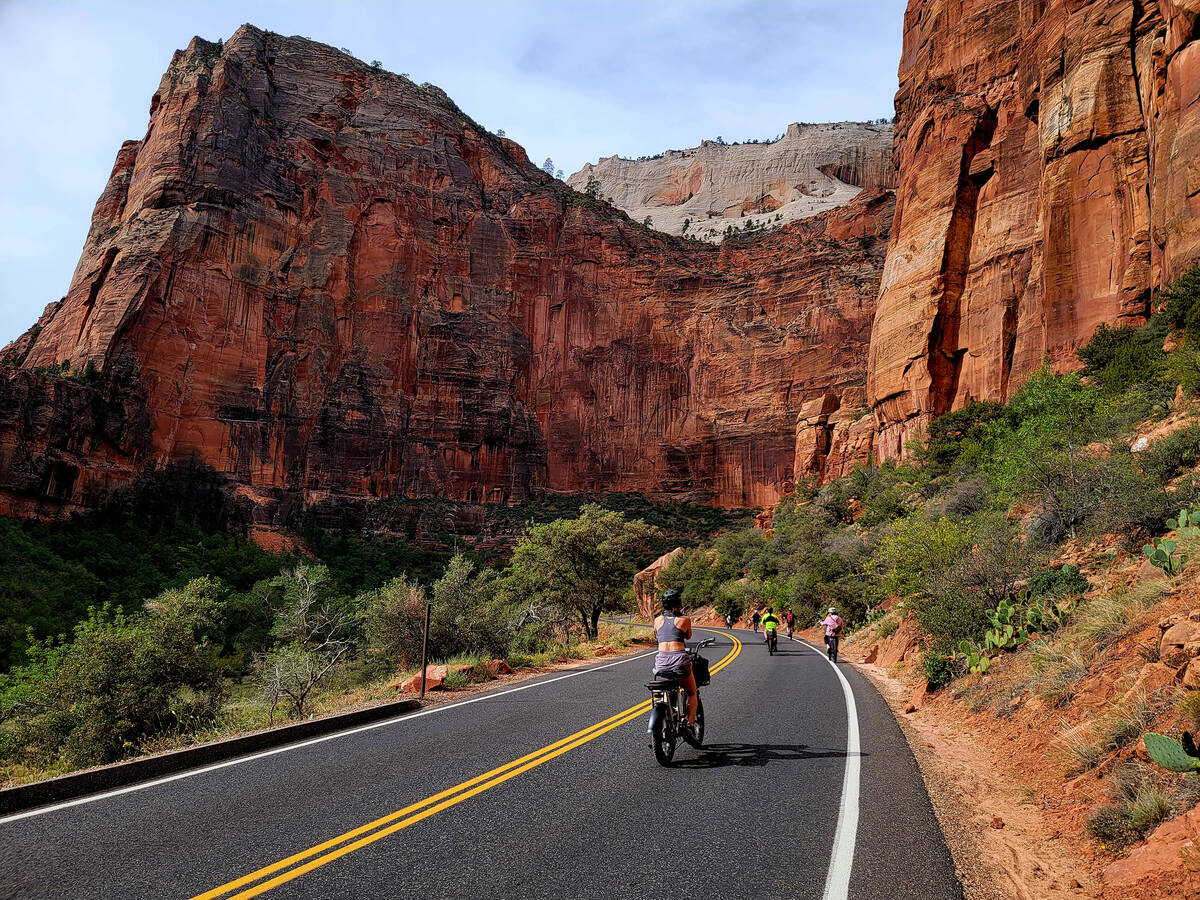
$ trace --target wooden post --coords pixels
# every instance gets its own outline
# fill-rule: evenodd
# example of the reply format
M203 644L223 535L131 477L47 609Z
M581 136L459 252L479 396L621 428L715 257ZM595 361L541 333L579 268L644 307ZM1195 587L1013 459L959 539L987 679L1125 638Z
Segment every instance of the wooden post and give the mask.
M424 700L426 692L427 668L427 659L428 641L431 613L431 602L427 602L425 612L423 636L421 664L421 682L420 699Z

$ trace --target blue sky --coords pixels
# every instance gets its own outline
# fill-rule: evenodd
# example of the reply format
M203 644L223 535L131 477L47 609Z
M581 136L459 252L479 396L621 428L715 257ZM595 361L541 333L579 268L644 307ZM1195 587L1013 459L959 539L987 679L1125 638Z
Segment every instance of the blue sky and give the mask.
M474 119L519 141L537 164L549 156L568 174L602 155L642 156L720 136L730 141L776 136L792 121L858 120L891 115L901 40L904 0L466 0L303 2L236 2L0 0L0 169L6 176L0 186L0 346L32 325L45 304L65 294L96 202L122 141L145 133L150 99L173 52L197 34L210 39L226 38L243 22L344 47L359 57L442 87Z

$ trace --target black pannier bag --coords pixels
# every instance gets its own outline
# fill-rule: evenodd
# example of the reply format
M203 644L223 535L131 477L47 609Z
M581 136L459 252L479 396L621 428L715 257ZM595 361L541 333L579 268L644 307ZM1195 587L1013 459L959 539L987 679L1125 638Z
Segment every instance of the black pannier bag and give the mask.
M693 672L697 686L705 686L709 684L711 680L708 658L698 655L693 659Z

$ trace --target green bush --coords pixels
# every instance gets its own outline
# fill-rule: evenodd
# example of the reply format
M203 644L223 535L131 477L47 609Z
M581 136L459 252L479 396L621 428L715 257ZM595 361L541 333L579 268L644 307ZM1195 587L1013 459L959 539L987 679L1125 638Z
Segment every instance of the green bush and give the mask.
M82 766L113 761L136 751L143 740L165 732L190 731L213 716L219 707L222 685L216 647L208 639L220 628L220 587L213 579L196 579L181 589L166 592L150 603L147 612L129 615L109 607L92 608L67 642L31 641L27 662L0 679L0 713L10 722L16 754L43 767L61 763Z
M947 645L937 645L926 650L922 657L922 666L925 678L930 688L935 689L941 688L958 676L961 672L959 665L951 648Z
M916 620L923 631L930 636L933 646L954 647L964 640L976 644L981 642L988 625L985 607L976 594L948 592L938 597L922 597L914 602Z
M1159 301L1165 301L1161 315L1172 329L1183 329L1189 341L1196 341L1200 336L1200 265L1186 272L1159 293Z
M976 453L980 443L986 440L993 423L1005 420L1007 413L1002 403L973 401L961 409L939 416L930 424L925 448L919 454L934 477L948 473L962 461L971 463L970 468L974 467Z
M890 531L884 534L876 550L873 563L886 591L902 597L910 597L936 589L953 567L963 560L974 540L974 528L969 524L959 523L943 517L933 518L923 512L892 524Z
M1047 597L1064 598L1082 595L1090 586L1088 581L1077 566L1065 564L1058 566L1053 566L1042 569L1029 578L1025 587L1028 594L1033 597Z
M1164 383L1166 356L1161 347L1167 330L1163 324L1153 321L1139 328L1129 327L1110 328L1101 322L1089 342L1078 350L1077 354L1085 366L1085 373L1093 378L1098 386L1107 394L1120 394L1132 385Z

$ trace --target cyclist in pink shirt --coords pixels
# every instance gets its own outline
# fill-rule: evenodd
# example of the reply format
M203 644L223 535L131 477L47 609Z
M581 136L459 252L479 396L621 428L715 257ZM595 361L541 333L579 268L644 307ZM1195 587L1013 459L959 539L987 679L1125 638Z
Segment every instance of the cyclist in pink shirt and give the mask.
M830 660L837 662L837 648L840 634L845 621L836 612L835 607L829 607L827 616L821 623L825 628L825 642Z

